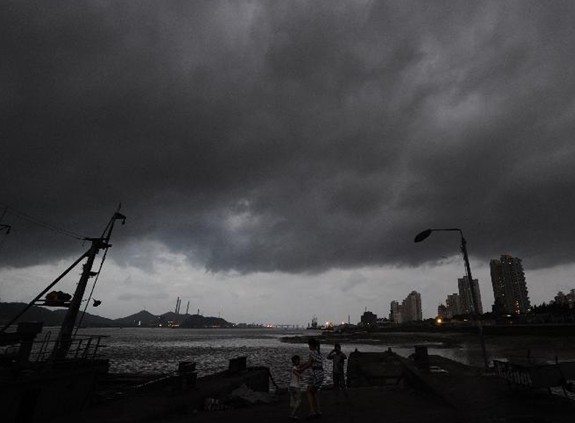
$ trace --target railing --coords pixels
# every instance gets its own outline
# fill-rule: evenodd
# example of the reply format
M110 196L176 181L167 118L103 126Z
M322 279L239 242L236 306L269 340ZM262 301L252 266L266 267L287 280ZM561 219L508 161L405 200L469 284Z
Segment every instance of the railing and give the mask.
M103 358L102 353L102 349L106 347L101 340L108 336L96 335L89 336L77 336L73 338L68 352L65 359L98 359ZM28 357L28 362L43 362L51 359L53 351L57 348L57 340L52 340L52 334L49 330L44 335L42 340L33 341L30 350ZM16 360L21 360L20 351L23 343L16 340L8 345L4 345L0 352L5 358L12 358Z
M73 355L75 359L76 358L89 359L94 359L99 358L100 354L100 348L106 347L101 345L102 338L106 336L86 336L84 337L77 337L73 339L72 343L72 347L70 349L69 356ZM75 349L74 347L74 343L77 342Z
M43 340L40 345L40 349L37 354L36 356L36 360L34 361L42 361L46 359L48 348L48 346L50 342L51 335L51 331L47 331L45 335Z
M511 383L515 385L527 387L533 387L533 381L531 375L530 368L526 366L519 365L512 363L504 361L495 360L493 361L495 372L496 374Z
M565 395L567 395L566 390L570 390L569 381L575 379L575 362L570 361L540 364L530 363L517 363L505 361L493 360L496 375L505 379L514 386L535 389L539 389L543 388L549 390L554 387L562 387Z

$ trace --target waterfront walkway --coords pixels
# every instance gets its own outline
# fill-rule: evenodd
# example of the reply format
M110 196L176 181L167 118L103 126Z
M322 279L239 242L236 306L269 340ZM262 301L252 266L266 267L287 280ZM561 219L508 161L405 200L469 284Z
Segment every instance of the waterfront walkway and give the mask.
M323 415L321 419L315 419L309 421L341 422L360 422L364 423L373 422L441 422L452 421L453 410L438 402L433 398L419 392L395 387L372 387L370 388L355 388L349 391L351 403L334 404L332 391L325 391L320 394ZM238 409L207 412L202 411L192 415L167 418L162 422L168 423L201 422L208 423L217 423L232 422L236 423L275 422L290 421L289 395L280 395L278 403L266 405L256 405ZM302 406L300 412L300 421L307 421L305 417L307 413L307 400L302 396Z
M493 375L484 375L480 369L473 368L433 355L430 363L446 372L419 373L420 386L410 386L403 383L393 386L355 388L349 390L350 403L335 404L332 390L325 390L320 393L323 415L320 421L339 423L391 422L404 423L426 422L497 423L572 422L575 415L575 403L571 400L539 391L516 390L505 381ZM203 411L191 412L184 416L167 416L162 421L166 423L202 422L207 423L231 422L245 423L289 421L289 394L278 395L278 403L218 411ZM304 395L300 414L304 421L307 413L307 403Z
M335 403L333 391L327 389L319 392L323 415L320 421L339 423L393 422L400 423L430 422L471 423L552 423L573 421L575 414L575 401L543 391L517 390L509 386L506 381L492 374L486 374L480 369L474 368L437 356L430 356L430 363L436 371L420 372L408 362L407 366L410 370L398 384L373 387L359 387L348 390L350 402ZM114 412L94 409L74 421L82 423L119 422L141 423L146 422L169 423L221 423L225 422L246 423L290 421L289 397L287 393L277 395L277 401L270 404L259 404L238 408L214 411L201 410L200 402L192 402L191 398L200 392L192 389L187 393L179 393L179 407L174 407L176 398L165 398L155 395L140 398L138 402L116 408ZM307 412L307 402L304 393L300 413L301 421L305 420Z

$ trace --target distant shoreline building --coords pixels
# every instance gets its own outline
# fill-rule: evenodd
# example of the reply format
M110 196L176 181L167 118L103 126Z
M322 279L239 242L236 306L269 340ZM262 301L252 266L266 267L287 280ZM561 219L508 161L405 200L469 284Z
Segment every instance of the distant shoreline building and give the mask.
M390 313L389 320L394 323L404 323L414 321L422 321L421 295L417 291L413 291L403 300L401 305L396 301L392 301L390 305Z
M398 302L399 301L392 301L390 305L390 310L389 319L391 322L399 324L403 322L402 315L402 307Z
M479 315L483 314L483 310L480 291L478 281L478 279L473 279L470 284L468 276L464 276L458 279L458 285L460 305L460 314L472 314L475 312Z
M444 319L449 318L448 313L447 307L443 304L439 304L441 305L438 305L437 313L437 317L441 319Z
M446 317L449 318L453 318L454 316L462 314L461 309L461 304L459 294L455 293L452 294L447 296L446 303L447 313Z
M403 309L403 317L404 321L422 321L422 315L421 296L417 291L412 291L406 298L402 303Z
M362 315L360 319L361 325L361 326L368 327L375 327L377 323L377 315L371 312L366 310Z
M494 259L490 261L490 268L494 297L495 301L493 307L493 311L497 314L520 314L527 313L531 307L524 273L521 259L507 255L501 255L500 259Z

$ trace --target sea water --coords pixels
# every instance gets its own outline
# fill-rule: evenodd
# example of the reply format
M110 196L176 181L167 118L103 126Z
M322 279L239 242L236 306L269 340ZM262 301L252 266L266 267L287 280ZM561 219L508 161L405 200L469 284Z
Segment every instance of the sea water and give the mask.
M299 355L305 362L309 351L306 343L288 343L280 341L283 336L313 336L319 333L305 330L296 331L272 329L187 329L147 328L102 328L98 329L80 329L79 335L103 335L107 337L102 341L105 346L101 354L110 360L110 372L117 372L169 374L177 370L180 361L195 361L199 377L228 369L229 359L246 356L248 366L264 366L269 367L273 378L279 386L286 386L289 382L292 355ZM342 345L342 351L348 355L356 349L363 352L387 351L388 345L374 345L355 343ZM331 362L327 359L325 365L327 381L329 382L331 370ZM332 345L322 345L322 352L324 356L332 349Z
M245 356L249 366L265 366L269 368L274 379L279 386L286 386L289 381L292 356L298 354L304 362L309 354L307 344L282 342L281 338L297 336L317 336L319 332L304 330L256 329L108 328L80 329L79 335L105 335L103 355L110 360L110 372L171 374L176 372L180 361L195 361L199 377L227 369L230 359ZM390 348L399 355L406 357L413 353L415 345L427 345L429 354L437 354L466 364L483 366L483 358L478 338L474 335L444 334L426 343L425 335L405 333L400 336L394 334L389 340L381 339L376 343L371 339L341 340L342 351L348 355L355 350L366 352L382 352ZM575 359L575 337L546 338L536 337L487 337L486 342L489 359L500 358L524 358L529 356L536 359L552 360L556 357L563 360ZM326 382L330 383L331 361L325 360ZM333 347L325 343L320 349L324 358Z

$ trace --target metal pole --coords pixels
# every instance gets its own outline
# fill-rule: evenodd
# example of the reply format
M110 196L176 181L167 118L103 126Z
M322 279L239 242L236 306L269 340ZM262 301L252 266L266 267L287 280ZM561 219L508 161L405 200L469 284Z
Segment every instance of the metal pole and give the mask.
M103 239L93 239L91 247L87 254L87 261L84 265L83 272L79 281L72 299L67 313L62 324L60 332L57 341L57 346L54 352L54 358L59 359L64 359L70 347L72 339L72 334L86 287L88 280L91 275L91 270L96 256L101 248L105 248L106 244Z
M476 302L476 291L472 281L473 281L467 252L466 243L462 230L458 228L444 228L432 229L430 228L421 232L415 237L414 242L421 242L430 236L431 233L435 231L455 231L459 232L461 239L461 250L464 256L465 270L470 286L472 309L471 311L472 319L476 321L484 363L485 369L489 370L489 364L484 340L482 324L478 314Z
M47 292L63 278L79 263L89 254L90 250L89 250L80 257L67 269L46 288L39 294L22 310L9 322L1 329L0 328L0 333L2 333L10 327L14 323L28 310Z
M461 231L459 231L461 236L461 250L463 254L464 258L466 272L468 280L470 287L472 306L472 315L477 324L481 347L485 370L489 370L489 364L484 338L482 324L479 315L477 307L476 296L476 291L473 282L468 256L466 245L466 241Z

